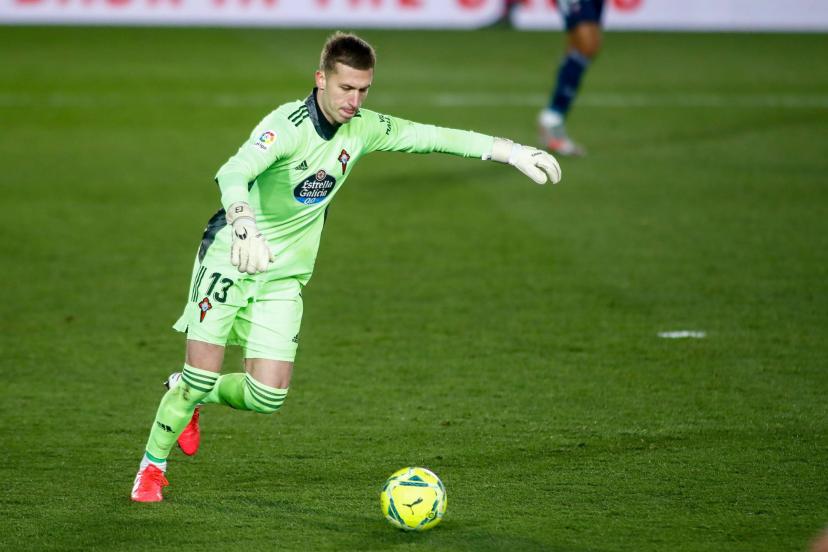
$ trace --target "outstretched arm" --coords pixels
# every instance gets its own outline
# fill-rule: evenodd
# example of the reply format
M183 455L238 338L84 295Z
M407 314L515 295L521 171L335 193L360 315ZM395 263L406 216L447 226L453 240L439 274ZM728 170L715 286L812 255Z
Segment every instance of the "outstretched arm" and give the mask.
M371 138L368 143L370 149L377 151L397 151L415 153L441 152L466 157L475 157L510 164L539 184L544 184L549 180L554 184L559 182L561 178L560 166L552 155L532 147L520 145L508 140L473 132L417 123L394 117L365 110L363 121Z

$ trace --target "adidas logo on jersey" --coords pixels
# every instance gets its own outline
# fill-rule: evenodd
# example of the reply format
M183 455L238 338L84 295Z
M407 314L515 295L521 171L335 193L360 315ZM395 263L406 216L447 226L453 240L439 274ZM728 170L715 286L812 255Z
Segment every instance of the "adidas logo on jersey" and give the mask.
M294 169L298 171L303 171L308 169L308 165L306 160L304 160Z

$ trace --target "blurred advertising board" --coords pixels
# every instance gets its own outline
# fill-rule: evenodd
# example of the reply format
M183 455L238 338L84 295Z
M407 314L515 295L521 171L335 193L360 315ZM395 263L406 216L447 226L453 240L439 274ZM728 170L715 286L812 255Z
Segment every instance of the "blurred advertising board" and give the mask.
M491 24L503 14L503 0L0 0L0 23L53 24L245 26L346 28L477 28Z
M605 0L604 26L609 29L652 30L722 30L821 31L828 30L828 0ZM562 22L557 10L555 0L522 0L512 13L512 22L519 29L562 29Z
M0 23L45 24L257 26L276 27L367 28L478 28L492 24L504 14L506 0L0 0ZM828 31L828 0L606 0L605 24L608 29L673 30L741 30ZM521 0L512 11L511 20L516 28L531 30L560 29L562 25L555 0Z

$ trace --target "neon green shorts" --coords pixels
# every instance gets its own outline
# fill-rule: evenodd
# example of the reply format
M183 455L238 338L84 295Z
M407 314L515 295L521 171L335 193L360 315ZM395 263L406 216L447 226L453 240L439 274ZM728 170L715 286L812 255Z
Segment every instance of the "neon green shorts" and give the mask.
M245 349L245 358L260 358L293 362L296 352L303 310L302 295L302 286L298 280L290 278L262 282L251 277L238 277L238 271L226 274L196 262L191 283L189 299L182 315L173 327L177 330L186 333L188 338L221 346L238 345Z

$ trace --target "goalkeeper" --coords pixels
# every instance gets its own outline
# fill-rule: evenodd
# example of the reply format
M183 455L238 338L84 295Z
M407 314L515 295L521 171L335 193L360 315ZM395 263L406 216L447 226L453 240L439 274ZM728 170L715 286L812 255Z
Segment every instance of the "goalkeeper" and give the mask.
M216 177L223 207L208 222L195 261L187 305L174 328L187 334L184 369L169 376L167 393L161 399L131 493L134 502L161 502L168 457L176 441L185 454L194 455L199 445L199 414L201 404L219 404L270 415L280 409L288 393L302 315L302 290L312 275L327 208L361 157L373 151L438 152L511 164L538 184L560 181L560 166L550 154L506 140L471 132L414 123L361 108L372 82L375 55L371 46L355 35L336 33L326 41L315 77L316 87L305 100L286 103L265 117L233 156L219 170ZM245 372L219 375L226 345L238 345L244 348Z

